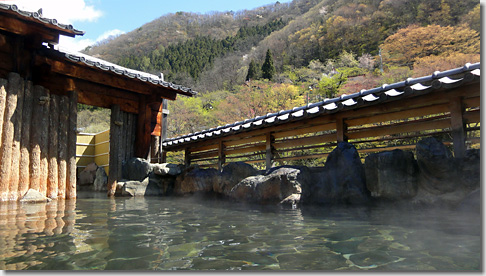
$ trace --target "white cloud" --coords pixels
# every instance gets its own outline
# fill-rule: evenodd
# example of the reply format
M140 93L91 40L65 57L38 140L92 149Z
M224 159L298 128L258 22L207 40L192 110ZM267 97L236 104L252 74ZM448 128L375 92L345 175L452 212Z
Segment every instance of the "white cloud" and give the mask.
M123 31L118 29L114 29L114 30L107 31L99 36L96 40L88 39L80 38L82 37L72 38L64 36L60 36L60 38L59 45L64 49L66 49L72 51L80 51L86 48L87 47L95 44L111 37L115 37L117 36L126 33Z
M79 22L86 21L91 22L95 21L103 15L102 11L97 9L93 6L87 5L84 0L11 0L1 2L8 4L16 4L21 10L32 11L37 11L42 7L43 17L56 19L59 23L66 24L72 24L75 22Z

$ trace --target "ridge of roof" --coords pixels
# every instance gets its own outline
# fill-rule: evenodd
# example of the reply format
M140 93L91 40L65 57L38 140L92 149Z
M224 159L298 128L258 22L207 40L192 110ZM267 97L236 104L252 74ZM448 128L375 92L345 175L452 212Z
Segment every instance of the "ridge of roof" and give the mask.
M185 135L163 140L163 146L174 146L200 139L209 138L234 131L250 130L252 126L271 125L280 121L285 121L290 119L303 117L307 114L328 113L333 113L338 111L344 107L352 107L364 103L371 103L381 98L388 97L397 97L418 92L426 92L443 87L448 88L459 86L464 82L468 82L480 78L480 62L472 64L467 63L462 67L444 71L437 71L430 75L417 78L408 78L407 80L391 84L385 84L379 87L361 91L353 94L332 98L287 110L282 110L275 113L271 113L242 121ZM461 75L458 79L454 79L450 77Z
M8 4L0 3L0 9L7 10L15 12L20 15L28 18L32 18L40 22L40 23L49 24L74 33L76 35L83 35L86 33L83 31L75 29L72 25L59 23L56 19L53 19L42 17L42 15L37 12L32 12L21 10L19 9L17 5L13 4Z

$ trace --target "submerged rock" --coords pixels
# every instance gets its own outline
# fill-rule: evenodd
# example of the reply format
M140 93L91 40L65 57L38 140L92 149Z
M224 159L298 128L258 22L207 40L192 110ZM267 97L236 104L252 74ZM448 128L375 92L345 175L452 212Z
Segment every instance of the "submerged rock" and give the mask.
M352 144L344 142L340 142L334 150L329 155L323 169L312 174L312 181L307 185L303 187L302 198L302 203L333 204L360 204L368 202L370 198L369 192L366 187L366 179L364 167L361 161L358 153L356 149Z
M161 191L158 186L154 183L150 181L149 176L142 181L127 181L122 184L123 186L121 193L122 196L130 196L134 197L139 196L158 196L162 195Z
M399 200L412 198L417 194L418 184L418 168L412 152L406 152L398 149L396 150L383 152L368 155L365 160L366 185L371 194L372 197L377 198L393 200Z
M48 198L38 191L33 189L29 189L26 193L20 200L20 202L26 203L29 202L49 202L53 199Z

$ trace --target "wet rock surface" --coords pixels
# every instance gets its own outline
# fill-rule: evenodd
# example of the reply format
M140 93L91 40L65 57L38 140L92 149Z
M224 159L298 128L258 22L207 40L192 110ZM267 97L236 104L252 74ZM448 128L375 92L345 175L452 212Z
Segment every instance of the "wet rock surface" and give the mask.
M408 199L414 197L417 193L418 186L417 182L418 178L418 167L412 152L407 152L400 150L395 150L391 151L372 154L366 157L365 162L366 182L367 188L371 193L371 197L392 200L399 200Z
M217 195L238 201L253 202L263 204L277 204L295 207L299 205L333 205L337 204L354 205L367 204L383 200L415 205L432 205L478 209L478 196L472 192L480 187L480 150L469 150L463 159L454 158L448 148L434 138L425 138L417 144L416 160L413 153L399 150L370 154L363 164L355 147L349 143L341 142L329 155L324 167L287 166L275 167L266 172L257 170L251 165L241 162L229 163L220 171L213 169L203 169L196 165L185 168L175 164L150 164L146 161L135 158L127 162L128 166L141 169L140 173L127 173L133 178L118 183L116 194L130 196L180 196L201 193ZM470 198L470 205L464 200Z

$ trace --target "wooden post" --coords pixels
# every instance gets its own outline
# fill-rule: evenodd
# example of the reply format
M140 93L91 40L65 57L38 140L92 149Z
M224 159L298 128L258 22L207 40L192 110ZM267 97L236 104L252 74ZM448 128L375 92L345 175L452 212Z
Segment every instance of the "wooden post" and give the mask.
M31 151L30 143L31 123L32 119L33 97L33 85L31 81L27 81L25 84L24 93L24 100L22 114L21 147L20 160L19 169L20 167L19 178L19 185L18 192L20 199L28 191L30 184L30 149Z
M466 129L464 120L463 116L464 112L464 107L462 103L462 97L455 97L450 99L451 124L451 128L453 140L454 154L456 158L462 158L465 156L466 148L465 139L466 141Z
M5 111L3 121L3 135L1 140L0 159L0 201L5 201L9 200L9 184L11 169L11 160L14 132L13 118L17 103L17 100L19 80L20 76L14 73L10 73L7 86L7 91L5 105Z
M41 114L43 113L44 105L40 103L39 98L44 96L44 87L36 85L34 88L32 108L32 124L30 134L30 188L35 190L40 191L40 181L41 147L40 148L41 140L41 127L45 129L45 125L42 125L42 118Z
M13 120L14 130L11 161L12 163L11 168L9 190L9 200L17 200L19 197L19 180L21 167L20 166L21 153L22 123L22 117L24 98L24 85L25 83L23 79L19 78L14 81L18 82L16 85L18 90L16 110L12 119Z
M121 172L119 167L119 163L121 163L119 153L120 149L121 131L121 114L120 105L113 105L111 109L110 137L110 148L109 165L110 169L108 179L107 187L108 191L107 195L111 197L115 195L117 182L119 180L119 176Z
M184 159L184 163L186 167L189 167L191 164L191 154L189 148L186 148L185 150Z
M47 193L47 197L55 199L58 195L58 182L59 178L58 167L58 147L59 141L58 137L59 131L59 102L60 100L58 95L52 95L51 96L49 118L49 132L48 155L48 172Z
M168 115L169 114L168 109L168 101L167 99L163 99L162 103L163 107L162 126L162 130L160 142L161 160L162 163L166 163L167 152L163 150L162 142L166 139L167 139Z
M147 104L146 97L142 94L139 101L139 107L137 123L136 142L136 157L144 158L148 160L150 158L149 153L150 149L151 135L150 127L151 123L151 107Z
M69 114L69 100L67 96L61 96L59 102L59 115L58 154L58 199L65 199L66 195L67 172L68 152L68 136Z
M274 150L273 146L274 138L271 132L267 133L266 134L266 170L268 170L272 167L272 163L274 158Z
M220 140L218 148L218 170L221 171L222 171L223 167L226 162L225 147L224 142L221 140Z
M348 138L346 134L347 130L347 126L343 118L339 116L339 117L336 118L336 124L337 138L337 142L348 142Z
M77 102L78 96L76 91L72 90L68 92L69 98L69 119L68 138L67 171L66 194L66 199L72 199L76 198L76 183L77 179L76 174L76 150L77 128Z
M0 79L0 143L1 143L2 139L3 127L3 121L5 110L6 101L7 93L7 89L8 81L4 79ZM1 147L2 144L0 144L0 149Z

